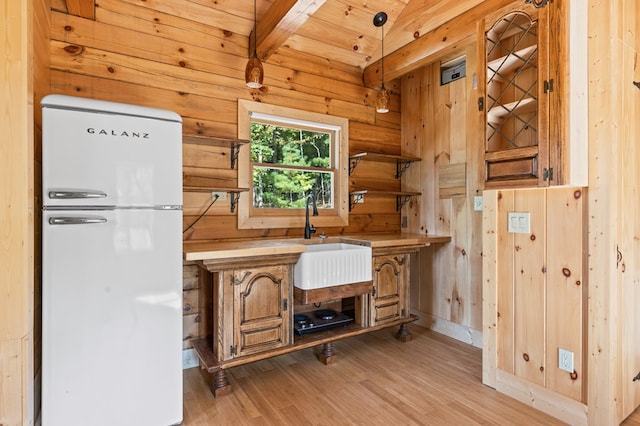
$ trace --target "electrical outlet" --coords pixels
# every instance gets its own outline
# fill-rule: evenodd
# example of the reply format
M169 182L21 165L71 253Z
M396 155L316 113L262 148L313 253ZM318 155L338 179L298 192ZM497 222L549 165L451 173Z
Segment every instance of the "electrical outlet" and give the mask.
M558 368L562 370L570 373L574 373L574 353L570 351L564 349L558 348Z
M225 201L226 201L227 197L227 192L223 191L214 191L211 193L212 199L212 200ZM216 197L217 195L217 199Z

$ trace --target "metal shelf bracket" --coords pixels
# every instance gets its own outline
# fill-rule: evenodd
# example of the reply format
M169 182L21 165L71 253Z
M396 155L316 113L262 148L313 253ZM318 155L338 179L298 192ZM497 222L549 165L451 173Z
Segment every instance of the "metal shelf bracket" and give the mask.
M364 202L364 194L358 193L360 194L352 194L351 199L349 205L349 210L350 212L355 205L355 204L359 203Z
M231 155L230 156L230 167L232 171L235 167L235 166L239 153L242 144L232 144L230 148Z
M408 161L397 160L396 175L396 179L399 179L406 170L410 167L411 163L412 162Z
M231 191L229 192L230 196L230 210L232 214L235 210L235 208L239 199L240 193L240 192Z
M397 195L396 198L396 210L399 212L405 204L409 201L412 196L410 195Z
M362 157L357 157L353 158L350 158L349 165L349 175L351 175L353 171L361 161Z

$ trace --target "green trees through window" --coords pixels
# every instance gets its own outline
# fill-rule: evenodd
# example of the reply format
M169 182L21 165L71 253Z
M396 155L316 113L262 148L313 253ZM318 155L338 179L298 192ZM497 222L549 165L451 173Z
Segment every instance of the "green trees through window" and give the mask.
M332 149L335 132L301 127L284 126L264 121L251 121L251 161L253 181L253 208L301 209L305 207L306 199L309 194L314 194L318 208L333 208L334 203L332 190L335 178Z

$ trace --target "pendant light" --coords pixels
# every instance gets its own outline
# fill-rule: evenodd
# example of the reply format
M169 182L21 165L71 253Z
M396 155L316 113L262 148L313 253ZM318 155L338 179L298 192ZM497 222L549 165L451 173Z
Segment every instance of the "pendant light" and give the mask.
M375 105L376 103L376 112L381 113L385 113L389 112L389 94L385 87L384 80L384 25L387 21L387 14L384 12L379 12L373 17L373 22L374 26L382 28L381 59L381 82L382 82L380 90L377 95Z
M257 55L256 48L257 50L257 23L256 0L254 0L254 27L253 31L254 39L254 45L253 54L250 58L246 66L245 73L245 81L248 88L255 89L260 89L263 85L264 72L262 64Z

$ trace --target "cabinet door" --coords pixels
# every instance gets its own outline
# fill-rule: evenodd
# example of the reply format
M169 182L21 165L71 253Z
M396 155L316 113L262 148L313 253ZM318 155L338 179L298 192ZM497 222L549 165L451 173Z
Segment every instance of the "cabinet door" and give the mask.
M232 283L234 290L234 347L231 355L240 356L252 354L284 346L289 344L289 324L290 310L288 298L290 281L289 276L290 267L285 266L271 266L258 268L233 270Z
M409 256L406 254L394 254L392 255L382 255L373 257L373 283L374 287L371 297L371 325L375 325L395 320L407 316L407 304L405 299L407 295L408 267Z
M488 28L485 35L486 71L486 94L485 98L486 114L485 163L485 187L545 186L549 184L549 109L548 92L553 89L553 81L548 79L548 8L540 9L531 8L526 11L515 11L499 18Z

